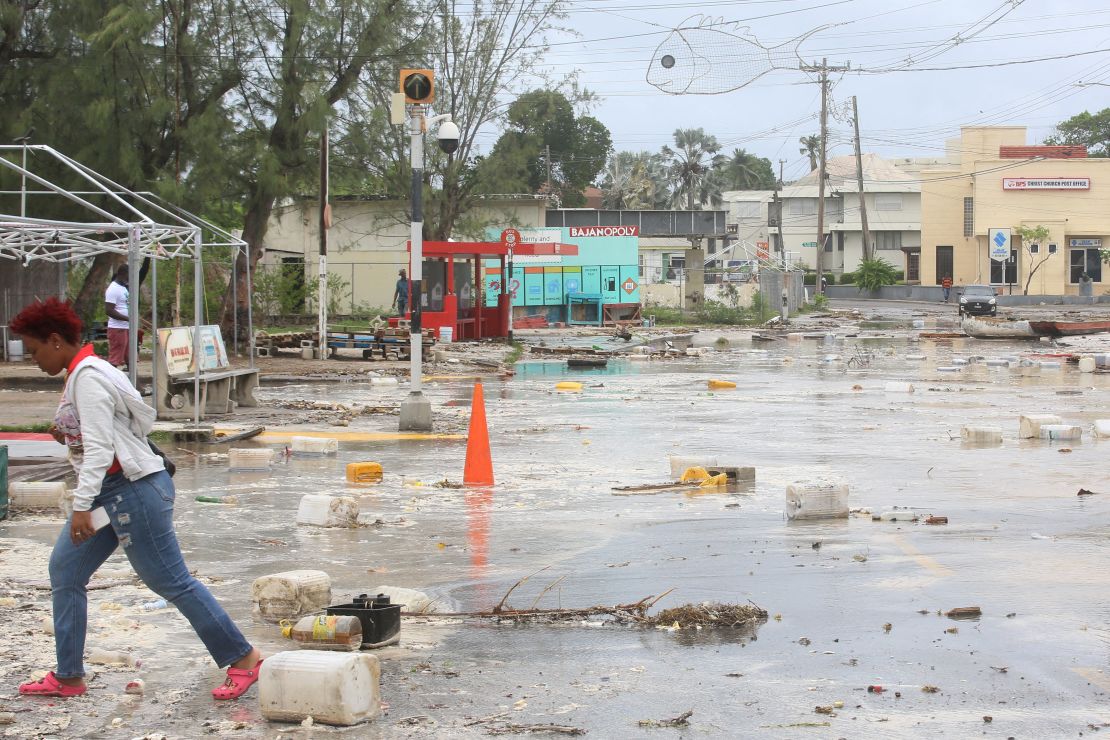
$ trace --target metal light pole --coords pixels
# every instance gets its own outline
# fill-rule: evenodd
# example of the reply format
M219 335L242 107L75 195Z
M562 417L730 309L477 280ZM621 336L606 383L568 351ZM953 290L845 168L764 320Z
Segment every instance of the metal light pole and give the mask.
M424 116L423 106L412 105L408 122L410 135L412 179L411 188L410 277L410 394L401 404L399 427L400 431L432 431L432 418L430 402L423 394L421 385L422 375L422 231L423 227L422 194L424 159Z

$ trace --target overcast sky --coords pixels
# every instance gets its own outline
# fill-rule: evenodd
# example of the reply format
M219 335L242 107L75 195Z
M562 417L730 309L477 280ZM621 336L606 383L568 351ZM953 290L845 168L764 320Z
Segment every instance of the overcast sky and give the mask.
M804 175L809 168L799 150L798 137L818 132L819 86L798 70L772 71L745 88L716 95L667 95L645 81L656 48L679 26L697 25L687 19L701 13L750 27L750 33L768 48L825 25L831 26L802 41L799 52L806 60L828 57L829 63L876 70L904 66L907 55L940 54L910 67L948 67L1005 62L1101 50L1097 53L1038 63L951 71L893 71L884 73L836 75L832 98L834 107L858 96L864 149L888 156L940 156L946 138L958 135L960 124L1028 125L1030 143L1040 141L1056 123L1086 109L1093 111L1110 106L1110 86L1076 88L1078 80L1110 82L1110 4L1105 0L1025 0L976 37L945 51L946 41L980 21L999 16L1009 4L990 0L677 0L572 0L567 25L578 30L578 37L556 36L548 60L555 75L579 68L581 82L603 98L592 112L610 129L617 150L654 150L671 141L674 129L701 127L718 137L727 152L739 146L773 161L784 159L787 180ZM686 34L715 65L698 83L712 88L736 85L741 72L723 65L738 58L752 59L753 47L737 38L733 60L728 46L708 44L727 37L711 33ZM849 118L830 120L830 156L851 153Z

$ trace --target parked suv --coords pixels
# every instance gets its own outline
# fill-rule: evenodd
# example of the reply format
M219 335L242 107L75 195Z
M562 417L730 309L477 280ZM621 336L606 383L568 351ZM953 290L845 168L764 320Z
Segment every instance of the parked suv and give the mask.
M995 289L989 285L969 285L960 292L959 303L959 315L988 315L993 316L997 315L997 301Z

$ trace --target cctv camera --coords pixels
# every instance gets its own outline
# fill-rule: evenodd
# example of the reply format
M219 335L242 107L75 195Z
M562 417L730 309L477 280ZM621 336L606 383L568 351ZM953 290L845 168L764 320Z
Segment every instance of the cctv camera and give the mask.
M439 126L438 133L438 142L442 151L450 155L457 150L459 145L460 133L457 125L450 121L445 121Z

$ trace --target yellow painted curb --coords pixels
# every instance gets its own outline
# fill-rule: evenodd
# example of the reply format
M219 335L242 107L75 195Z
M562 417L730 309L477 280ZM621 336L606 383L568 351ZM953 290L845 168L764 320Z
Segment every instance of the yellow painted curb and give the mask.
M290 443L293 436L333 439L340 441L357 442L396 441L465 440L465 435L449 434L426 434L418 433L364 432L351 431L345 432L290 430L266 430L252 439L270 443ZM238 429L222 428L216 428L216 433L236 433Z

